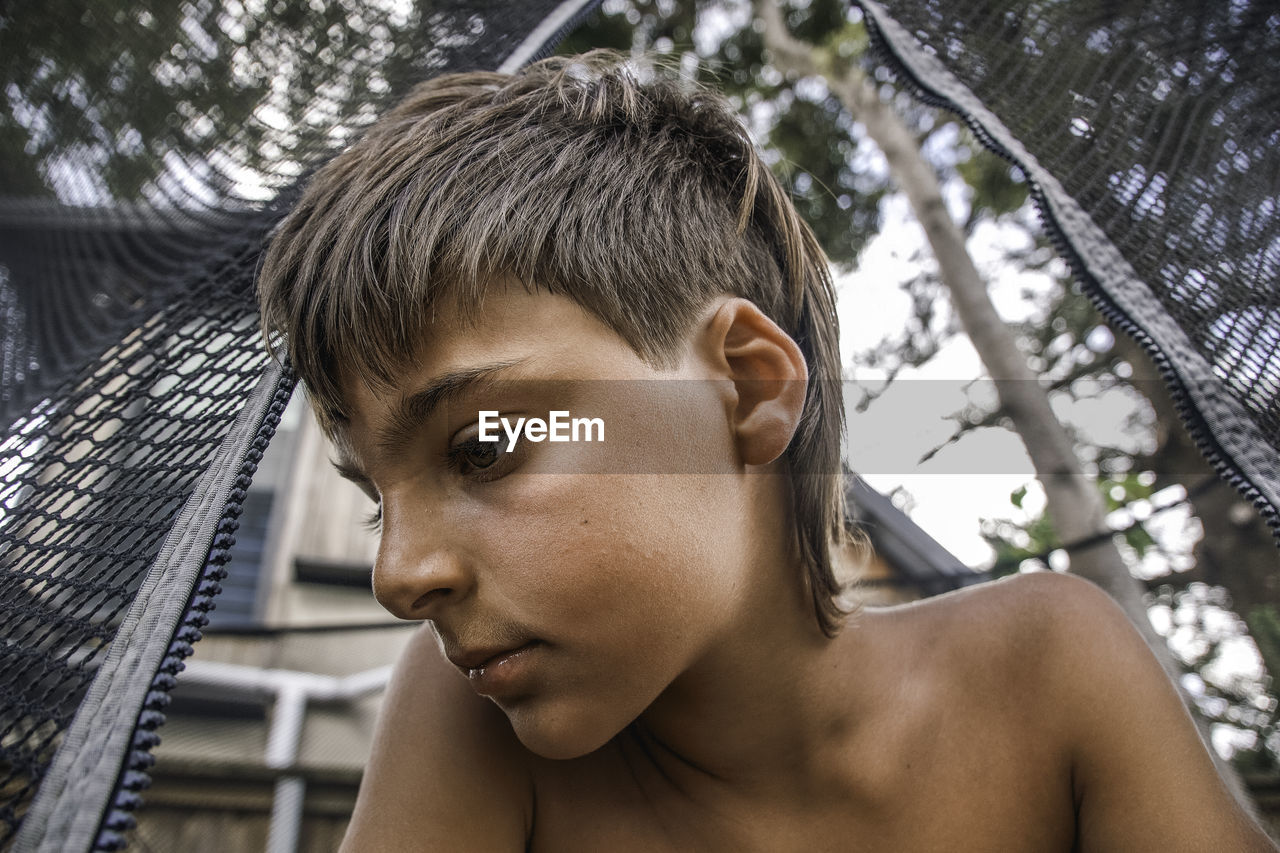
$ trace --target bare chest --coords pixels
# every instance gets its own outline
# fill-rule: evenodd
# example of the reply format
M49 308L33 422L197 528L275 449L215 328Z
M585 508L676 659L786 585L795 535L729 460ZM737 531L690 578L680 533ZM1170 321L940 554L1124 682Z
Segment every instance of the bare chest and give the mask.
M1002 743L999 732L965 732L965 727L952 725L894 746L870 763L847 789L819 791L809 798L715 799L657 783L642 772L607 773L601 765L582 775L570 773L542 780L530 849L536 851L840 851L1036 851L1069 853L1076 831L1069 772L1052 757L1021 738Z

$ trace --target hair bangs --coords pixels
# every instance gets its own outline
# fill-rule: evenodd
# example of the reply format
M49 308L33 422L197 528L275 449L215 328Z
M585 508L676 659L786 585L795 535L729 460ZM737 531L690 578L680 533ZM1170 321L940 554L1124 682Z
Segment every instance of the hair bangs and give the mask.
M308 389L323 428L331 435L346 416L342 384L354 380L386 387L413 362L438 316L469 324L477 318L489 287L512 285L566 295L621 336L639 356L657 366L669 364L703 306L720 293L751 299L798 343L806 358L810 379L804 414L787 456L798 542L820 625L833 633L841 615L828 545L845 538L839 452L843 415L834 292L823 251L723 98L659 69L639 69L616 54L596 53L543 60L512 76L485 72L448 75L424 82L370 128L361 140L318 170L273 239L258 281L266 331L285 332L289 356Z

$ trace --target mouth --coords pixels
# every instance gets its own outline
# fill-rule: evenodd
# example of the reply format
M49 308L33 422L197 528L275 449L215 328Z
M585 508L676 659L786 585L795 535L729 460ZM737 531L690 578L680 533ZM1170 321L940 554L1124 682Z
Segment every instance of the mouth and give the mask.
M521 681L532 653L543 645L540 640L531 640L517 645L498 648L461 649L447 653L448 659L466 676L473 687L479 694L491 696L508 691Z
M445 656L465 675L472 679L486 670L539 644L539 641L532 640L514 645L499 647L494 646L474 648L448 649Z

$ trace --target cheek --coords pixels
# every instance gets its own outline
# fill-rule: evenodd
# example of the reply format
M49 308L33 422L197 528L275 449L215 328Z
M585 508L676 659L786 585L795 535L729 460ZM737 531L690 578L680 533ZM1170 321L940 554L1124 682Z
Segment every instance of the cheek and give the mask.
M547 690L534 701L504 709L524 744L543 757L575 757L598 747L635 719L695 659L717 631L732 599L733 580L723 553L718 556L706 514L691 514L691 505L706 505L710 496L688 478L667 476L535 476L522 486L526 505L511 509L521 520L508 536L493 539L501 550L501 581L495 579L495 593L534 630L559 649ZM681 479L688 490L673 490Z
M731 512L724 518L724 478L665 475L539 475L523 478L521 507L510 506L508 534L493 540L502 551L492 557L501 563L504 590L525 615L551 630L580 628L599 632L601 642L625 627L652 625L649 631L670 639L686 634L685 626L713 621L736 584L732 568L741 564Z

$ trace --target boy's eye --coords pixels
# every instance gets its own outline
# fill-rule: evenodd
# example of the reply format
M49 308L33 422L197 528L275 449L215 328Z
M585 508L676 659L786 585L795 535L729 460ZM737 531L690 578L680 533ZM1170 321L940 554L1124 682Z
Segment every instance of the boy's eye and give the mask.
M459 446L458 451L464 461L471 467L477 469L487 469L496 463L500 454L498 442L483 442L476 440L470 440Z
M470 438L457 442L449 448L446 454L447 465L458 473L484 483L502 477L510 470L519 451L508 452L505 441L482 441L474 433Z

